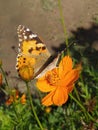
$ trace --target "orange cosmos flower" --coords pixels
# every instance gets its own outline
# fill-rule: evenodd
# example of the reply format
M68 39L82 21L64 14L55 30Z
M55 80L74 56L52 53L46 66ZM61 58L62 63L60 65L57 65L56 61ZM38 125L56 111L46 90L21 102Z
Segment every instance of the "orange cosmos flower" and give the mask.
M7 100L5 104L7 105L11 105L12 104L14 100L13 96L10 96L8 100Z
M2 84L2 74L0 72L0 87Z
M59 106L60 106L65 103L68 99L68 94L73 90L74 86L74 82L79 78L80 68L81 68L79 64L76 68L73 69L72 66L72 61L71 57L67 56L65 56L60 62L58 67L55 68L47 72L46 73L43 77L39 78L37 82L37 87L38 87L40 91L45 92L49 92L49 94L45 96L42 100L42 104L46 106L49 106L53 104Z
M11 94L6 102L6 105L10 105L14 102L19 98L19 91L15 89L13 89Z
M21 102L22 104L26 104L26 95L24 93L21 97Z
M13 91L12 89L12 94L10 95L8 100L6 101L6 105L8 105L8 106L12 104L14 102L21 102L23 104L27 103L26 102L26 95L24 93L20 98L19 91L14 89Z

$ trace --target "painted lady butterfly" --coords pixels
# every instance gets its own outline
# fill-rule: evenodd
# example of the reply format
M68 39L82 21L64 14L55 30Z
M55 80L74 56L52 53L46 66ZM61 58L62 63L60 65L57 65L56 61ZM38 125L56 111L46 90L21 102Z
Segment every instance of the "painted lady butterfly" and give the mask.
M50 69L48 68L53 68L51 67L50 66L55 66L55 64L57 60L53 60L53 57L51 60L51 56L46 46L41 39L28 28L24 27L26 26L19 25L17 30L19 41L19 52L17 58L16 68L18 72L18 73L22 78L22 74L24 74L26 73L23 73L22 68L28 66L26 67L31 67L33 69L32 72L30 68L29 72L30 70L33 74L32 75L32 79L39 75L41 75L41 72L45 73L44 72L47 70L44 68ZM52 62L52 65L49 64ZM50 65L48 66L50 67L45 67L47 66Z

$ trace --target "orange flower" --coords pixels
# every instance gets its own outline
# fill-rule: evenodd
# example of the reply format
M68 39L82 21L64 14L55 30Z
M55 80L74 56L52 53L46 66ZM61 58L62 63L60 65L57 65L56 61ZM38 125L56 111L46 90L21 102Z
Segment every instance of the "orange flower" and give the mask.
M11 94L6 102L6 105L10 105L14 102L19 98L19 91L15 89L13 89Z
M26 95L24 93L20 98L19 93L19 91L14 89L15 90L12 90L11 96L10 94L8 101L7 99L6 104L6 105L10 105L14 102L18 102L18 101L22 103L23 104L27 103L26 102ZM19 101L19 99L20 99L20 100Z
M40 91L45 92L50 92L49 94L45 96L42 100L42 104L46 106L49 106L53 104L59 106L60 106L65 103L68 99L68 94L72 91L74 87L74 83L79 77L80 68L79 65L74 70L72 67L72 61L71 57L67 56L65 56L60 62L58 67L55 68L47 72L46 73L43 77L39 78L37 82L37 87L38 87Z
M52 109L51 107L46 107L45 110L46 113L50 113Z
M10 96L8 100L6 101L6 105L11 105L12 104L14 100L13 96Z
M21 103L24 104L26 103L26 95L24 93L21 97Z
M0 72L0 87L2 84L2 74Z

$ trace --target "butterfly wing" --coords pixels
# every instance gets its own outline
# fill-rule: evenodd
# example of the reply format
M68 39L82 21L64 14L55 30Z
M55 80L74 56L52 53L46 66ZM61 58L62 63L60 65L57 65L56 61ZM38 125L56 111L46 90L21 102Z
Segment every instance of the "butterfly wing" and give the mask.
M56 55L50 56L43 66L39 69L39 70L35 75L36 79L42 77L47 71L51 70L56 67L58 66L58 62L59 60L60 54L58 54Z
M17 57L16 69L17 69L19 73L20 71L20 70L23 66L27 65L27 66L31 65L34 70L34 76L37 71L38 73L38 71L44 64L50 56L50 54L47 48L46 49L46 45L43 42L37 35L38 34L34 34L30 29L25 27L26 26L19 25L17 30L19 41L19 53Z

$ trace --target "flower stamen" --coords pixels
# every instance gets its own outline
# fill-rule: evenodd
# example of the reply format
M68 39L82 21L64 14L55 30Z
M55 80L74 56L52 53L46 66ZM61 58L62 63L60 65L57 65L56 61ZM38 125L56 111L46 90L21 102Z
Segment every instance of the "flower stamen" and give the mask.
M59 80L60 80L59 76L57 72L58 68L54 69L47 74L46 75L47 82L51 85L55 86L56 85L57 85Z

